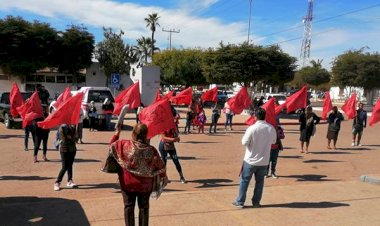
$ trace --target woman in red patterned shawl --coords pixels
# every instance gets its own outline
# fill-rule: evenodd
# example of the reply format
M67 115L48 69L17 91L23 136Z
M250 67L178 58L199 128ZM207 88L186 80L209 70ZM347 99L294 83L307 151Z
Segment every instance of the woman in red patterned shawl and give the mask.
M145 124L136 124L133 129L132 136L132 140L125 140L127 139L118 140L122 126L118 126L117 130L110 142L112 146L110 150L121 167L120 173L118 173L124 204L124 209L125 225L135 225L134 212L135 204L137 199L139 210L139 225L148 225L149 219L149 199L153 189L155 178L160 177L163 182L163 186L165 186L167 182L166 171L165 165L156 149L148 143L147 137L148 129Z

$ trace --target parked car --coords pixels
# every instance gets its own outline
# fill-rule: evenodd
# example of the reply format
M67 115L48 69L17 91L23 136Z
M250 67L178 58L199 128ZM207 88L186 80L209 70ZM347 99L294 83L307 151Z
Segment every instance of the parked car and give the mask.
M76 95L77 93L82 92L84 93L81 106L83 110L84 114L84 118L83 123L84 127L88 127L89 123L88 111L89 107L91 101L94 101L94 104L97 110L97 118L96 122L97 126L96 126L99 130L104 129L105 123L105 114L103 113L102 106L106 98L107 98L112 102L110 103L114 103L114 98L109 88L105 87L82 87L82 88L76 91L71 91L72 95ZM54 101L50 104L49 109L51 113L54 109L54 108L52 104L56 101Z
M4 93L0 93L0 121L2 121L8 129L13 128L17 128L21 127L22 119L18 116L14 118L10 113L10 101L9 96L10 98L10 92L2 92ZM30 97L33 93L34 92L21 92L22 98L23 96L24 101Z
M266 102L272 97L276 98L276 99L280 105L284 103L285 103L286 99L287 98L285 94L275 93L266 93L264 101L264 103Z

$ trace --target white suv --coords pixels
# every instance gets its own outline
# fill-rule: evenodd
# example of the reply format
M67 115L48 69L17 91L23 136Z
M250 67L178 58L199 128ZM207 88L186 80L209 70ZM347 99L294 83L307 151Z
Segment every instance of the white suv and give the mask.
M109 88L105 87L83 87L76 91L71 91L72 95L76 95L79 91L84 93L81 106L83 110L84 114L84 125L88 125L88 112L89 106L91 101L94 101L95 106L97 110L98 119L101 120L105 120L105 116L102 109L102 106L106 98L107 98L112 102L110 103L114 103L114 98ZM49 108L51 113L54 109L53 105L54 101L50 104Z

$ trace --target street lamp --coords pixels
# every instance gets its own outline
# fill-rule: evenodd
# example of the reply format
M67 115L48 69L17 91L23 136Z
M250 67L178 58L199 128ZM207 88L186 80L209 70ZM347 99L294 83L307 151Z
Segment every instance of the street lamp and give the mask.
M252 2L252 0L249 0L249 16L248 31L248 41L247 39L248 43L249 45L250 39L250 33L251 19Z

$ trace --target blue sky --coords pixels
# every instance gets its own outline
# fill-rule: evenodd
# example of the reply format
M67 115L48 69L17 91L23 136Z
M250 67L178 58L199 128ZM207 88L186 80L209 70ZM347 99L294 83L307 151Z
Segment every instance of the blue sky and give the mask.
M125 33L125 41L134 45L136 39L142 36L150 36L150 31L145 26L144 18L149 14L155 12L159 14L161 27L157 29L156 37L157 43L162 50L168 48L168 33L162 32L161 28L181 30L180 32L172 35L172 46L177 48L200 47L204 48L217 46L220 41L227 43L240 43L247 40L249 12L249 0L129 0L12 0L10 1L0 1L0 17L3 18L7 15L20 16L28 20L37 20L49 23L58 30L63 30L69 25L73 24L77 25L82 24L94 34L97 42L103 40L102 27L111 27L116 30L122 29ZM332 60L338 55L350 49L358 49L362 47L368 47L370 52L380 51L380 0L314 0L314 15L311 52L311 59L323 59L323 63L326 68L330 68ZM302 20L306 13L308 0L252 0L252 9L250 41L256 44L265 45L277 44L286 52L293 56L298 57L300 53L303 31Z

